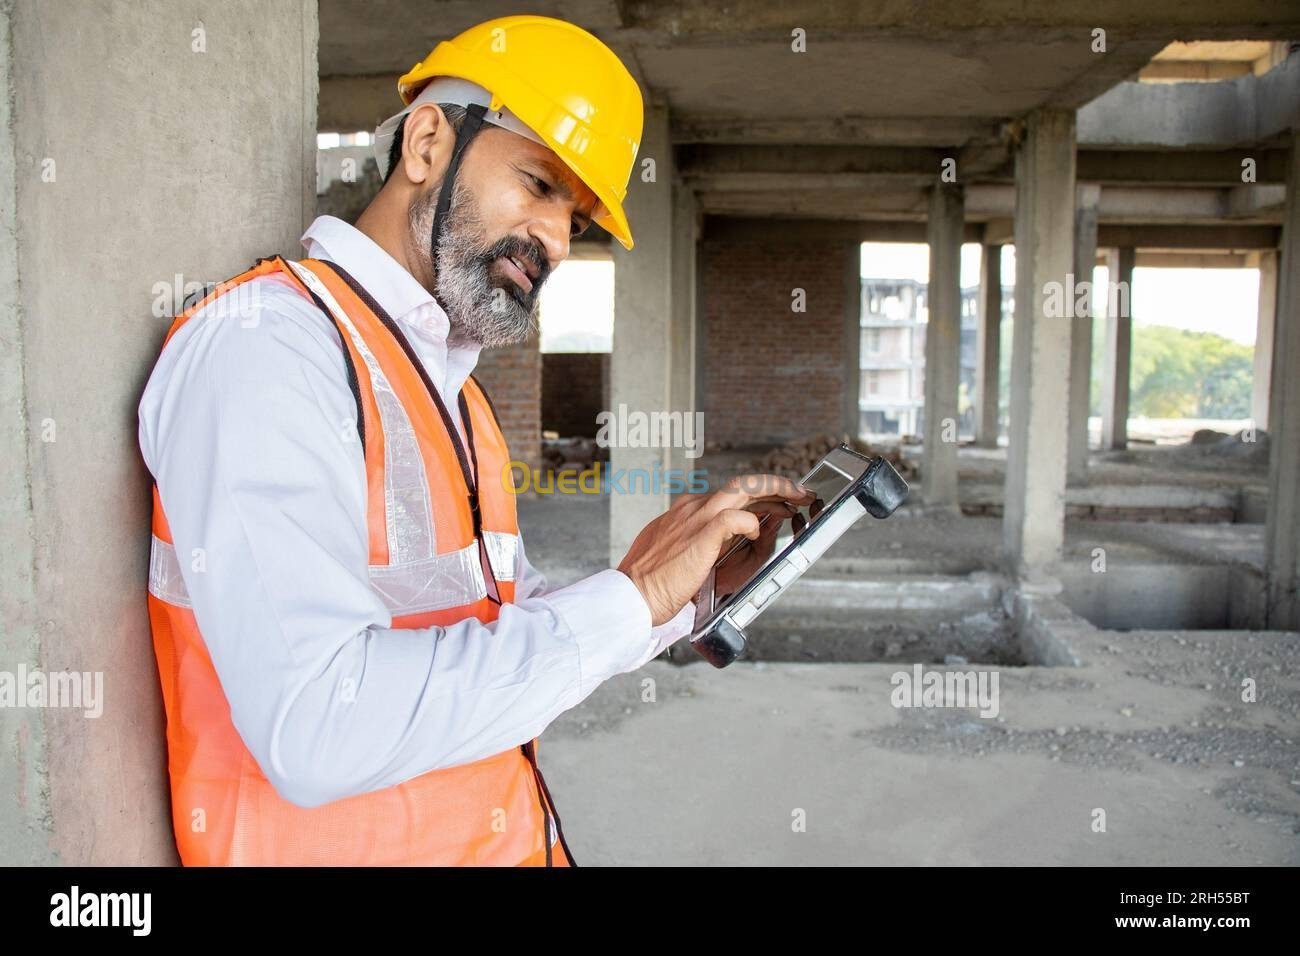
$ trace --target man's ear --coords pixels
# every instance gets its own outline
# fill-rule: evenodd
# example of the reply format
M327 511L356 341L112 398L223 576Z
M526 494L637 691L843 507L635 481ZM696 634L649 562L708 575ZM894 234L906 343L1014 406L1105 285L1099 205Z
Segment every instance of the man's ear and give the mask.
M410 111L405 119L401 157L401 164L407 179L417 185L439 180L449 165L455 141L454 130L439 106L434 103L425 103Z

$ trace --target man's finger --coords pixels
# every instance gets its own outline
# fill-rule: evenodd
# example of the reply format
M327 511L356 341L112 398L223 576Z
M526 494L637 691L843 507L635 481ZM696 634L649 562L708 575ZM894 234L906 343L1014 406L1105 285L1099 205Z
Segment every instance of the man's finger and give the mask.
M703 536L711 549L720 553L723 547L736 536L744 537L753 540L759 537L760 530L758 517L751 512L740 509L725 509L714 516L710 521Z
M789 501L804 504L812 503L816 496L811 490L804 489L792 480L779 475L753 474L733 477L708 500L701 512L711 517L725 509L739 509L759 501Z

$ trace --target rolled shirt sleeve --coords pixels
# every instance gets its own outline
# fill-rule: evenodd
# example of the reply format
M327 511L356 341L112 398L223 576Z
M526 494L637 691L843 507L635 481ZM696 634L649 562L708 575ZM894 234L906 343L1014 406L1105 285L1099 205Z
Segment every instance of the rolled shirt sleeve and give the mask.
M650 628L648 645L644 654L631 669L636 669L656 657L678 640L692 632L695 618L695 603L688 602L672 619L660 625ZM547 594L547 579L529 560L521 535L516 568L516 599ZM641 598L640 593L626 576L614 571L622 581L609 577L611 595L615 589L630 589L637 598ZM643 623L648 626L650 621L648 607L645 616ZM616 670L605 675L602 680L624 671ZM630 593L623 599L629 604L633 604ZM588 581L611 573L601 572Z

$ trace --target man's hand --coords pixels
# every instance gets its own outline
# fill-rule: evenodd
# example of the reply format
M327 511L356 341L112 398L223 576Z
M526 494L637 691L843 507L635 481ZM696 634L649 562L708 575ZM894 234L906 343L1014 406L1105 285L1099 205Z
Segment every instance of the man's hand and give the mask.
M760 534L756 539L739 538L722 552L727 558L716 568L714 586L715 602L721 602L738 590L770 559L775 549L776 539L787 519L792 519L794 536L798 536L806 523L801 513L785 501L766 501L749 505L747 510L759 516Z
M734 477L715 493L681 496L667 512L650 522L638 535L618 569L630 578L646 600L654 626L667 622L693 598L717 560L740 536L756 543L760 538L759 513L771 513L772 538L784 517L793 516L795 509L785 503L810 504L816 496L790 479L774 475L752 474Z

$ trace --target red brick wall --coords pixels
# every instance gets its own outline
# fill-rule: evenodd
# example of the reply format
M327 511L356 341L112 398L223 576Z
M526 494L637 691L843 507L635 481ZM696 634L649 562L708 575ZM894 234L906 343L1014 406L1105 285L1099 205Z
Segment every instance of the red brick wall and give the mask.
M561 437L582 436L595 438L598 430L596 416L608 407L607 385L610 353L547 353L542 356L542 392L541 425L544 430L555 430Z
M513 459L525 462L535 469L540 462L541 356L536 336L524 343L504 348L483 349L474 373L490 397L497 411Z
M700 245L699 276L704 340L702 390L697 403L705 412L706 443L774 445L793 438L842 431L843 345L845 313L845 241L790 241L769 233L758 238L709 238L707 231ZM791 311L795 287L806 291L805 312Z

